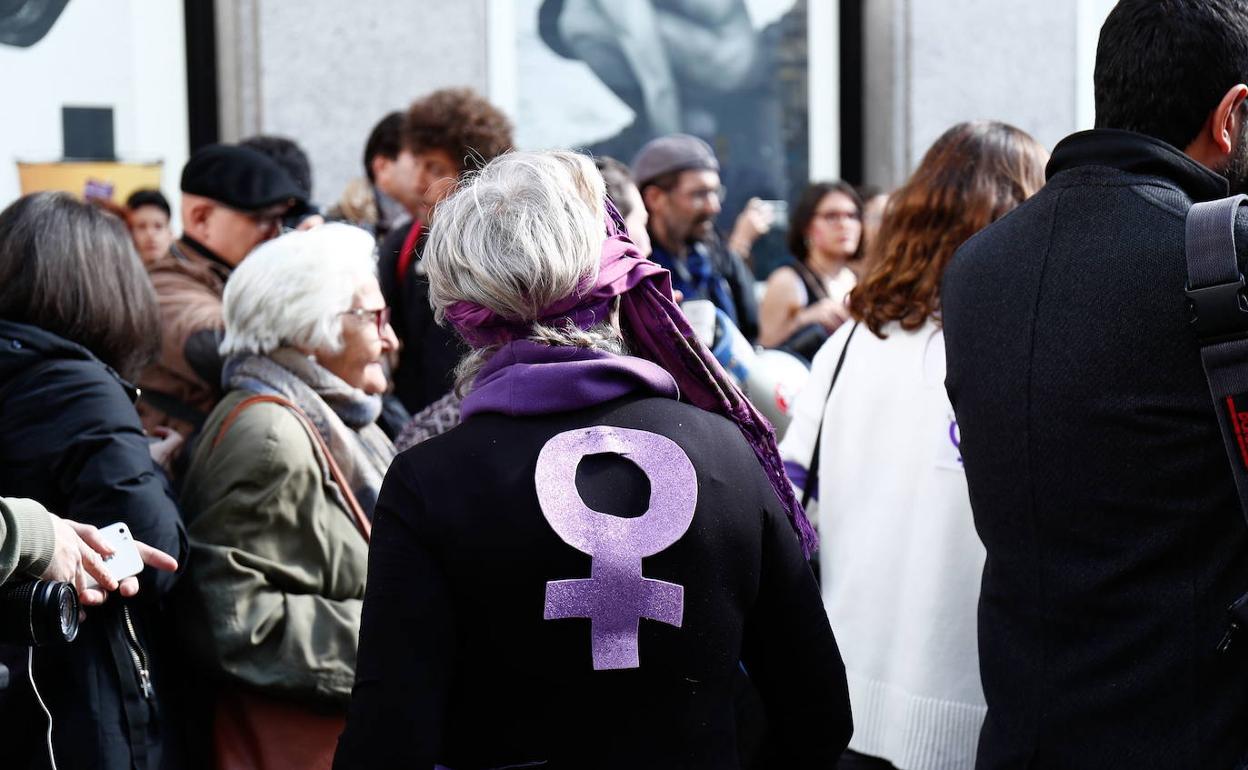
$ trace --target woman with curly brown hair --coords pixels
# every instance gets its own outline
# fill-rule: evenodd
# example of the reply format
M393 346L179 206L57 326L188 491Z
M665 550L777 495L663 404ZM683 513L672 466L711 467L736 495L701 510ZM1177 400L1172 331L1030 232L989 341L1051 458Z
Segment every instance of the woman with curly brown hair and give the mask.
M907 183L890 198L865 277L850 295L850 312L857 323L843 325L814 358L811 380L795 405L794 419L780 448L797 485L819 487L823 602L843 648L856 730L840 768L928 770L973 767L979 731L986 712L978 671L975 613L985 552L975 533L959 449L958 428L944 388L945 358L939 306L941 278L956 249L976 232L1011 211L1041 187L1047 152L1026 133L999 122L957 124L937 140ZM805 472L817 453L819 473Z

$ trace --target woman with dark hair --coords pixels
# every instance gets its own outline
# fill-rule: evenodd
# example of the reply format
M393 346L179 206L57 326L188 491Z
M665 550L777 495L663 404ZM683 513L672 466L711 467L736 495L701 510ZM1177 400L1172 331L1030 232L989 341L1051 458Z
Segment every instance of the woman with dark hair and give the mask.
M786 479L767 425L697 339L672 299L669 273L637 253L614 209L604 203L604 183L588 157L568 152L506 154L493 161L441 205L425 252L434 308L472 348L456 370L465 395L460 425L401 454L389 471L377 504L353 695L335 767L486 768L519 767L687 769L741 767L736 700L747 671L766 711L775 768L827 768L839 757L851 731L840 658L803 553L814 537Z
M975 533L958 445L960 437L944 387L945 361L939 305L941 278L956 249L976 232L1011 211L1041 187L1047 152L1026 133L999 122L957 124L937 140L909 180L890 197L867 275L850 295L849 308L856 322L842 327L815 356L810 380L794 406L794 418L780 447L795 484L818 487L824 605L833 624L840 630L857 730L840 768L942 770L973 767L978 735L986 710L978 673L976 612L984 550ZM816 452L817 473L806 470Z
M0 437L0 487L6 495L30 498L70 519L100 527L123 521L135 538L183 560L188 546L176 507L154 463L133 404L138 392L128 381L158 354L160 339L156 298L123 222L64 193L37 193L21 198L0 213ZM25 767L47 755L49 741L60 766L106 768L154 767L175 761L167 749L168 721L157 705L166 685L154 630L158 602L172 587L177 576L144 570L137 597L112 596L101 606L88 609L78 638L72 645L36 648L33 654L33 677L51 716L51 734L32 690L17 676L6 693L0 732L6 766Z
M766 347L789 347L809 360L829 334L836 330L848 316L845 298L856 283L856 277L849 264L859 259L862 233L862 203L853 187L842 181L811 183L800 197L791 214L788 238L792 260L771 272L760 308L760 328L758 343Z

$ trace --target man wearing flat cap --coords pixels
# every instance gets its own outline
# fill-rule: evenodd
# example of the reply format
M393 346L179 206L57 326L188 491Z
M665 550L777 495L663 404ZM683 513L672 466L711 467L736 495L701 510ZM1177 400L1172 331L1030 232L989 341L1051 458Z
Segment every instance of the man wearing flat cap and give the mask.
M282 217L306 206L305 195L284 169L264 154L248 147L219 144L200 148L186 164L181 178L183 234L166 255L147 267L159 301L163 335L160 361L147 368L140 378L141 396L138 405L145 429L152 434L159 425L171 428L186 438L194 434L219 397L222 362L218 350L224 331L221 299L227 277L255 246L279 234Z
M757 335L758 313L753 276L741 257L727 248L714 229L714 222L721 210L722 191L718 161L709 145L699 138L685 134L671 134L654 139L642 147L633 162L632 173L649 216L648 229L653 250L650 257L672 273L673 288L683 293L685 299L707 299L728 315L746 337L752 341Z

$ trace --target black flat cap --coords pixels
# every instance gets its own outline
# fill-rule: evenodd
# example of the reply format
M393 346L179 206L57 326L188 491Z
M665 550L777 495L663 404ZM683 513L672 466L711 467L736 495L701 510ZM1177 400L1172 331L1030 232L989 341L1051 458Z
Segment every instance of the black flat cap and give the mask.
M296 183L284 169L263 153L247 147L224 144L214 144L200 148L188 161L181 176L181 190L185 193L206 197L242 211L256 211L287 202L292 205L292 213L307 206L306 198Z

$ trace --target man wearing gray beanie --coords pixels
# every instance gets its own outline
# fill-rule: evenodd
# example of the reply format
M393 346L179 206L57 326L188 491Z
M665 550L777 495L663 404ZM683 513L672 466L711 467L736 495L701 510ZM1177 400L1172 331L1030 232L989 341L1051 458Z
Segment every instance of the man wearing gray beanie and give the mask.
M758 310L754 292L755 280L742 258L727 248L714 229L715 218L720 213L723 190L720 182L718 161L710 146L699 138L685 134L671 134L654 139L642 147L632 163L632 173L649 215L648 229L653 249L651 258L672 272L673 288L683 293L685 299L707 299L727 315L751 342L757 335Z

